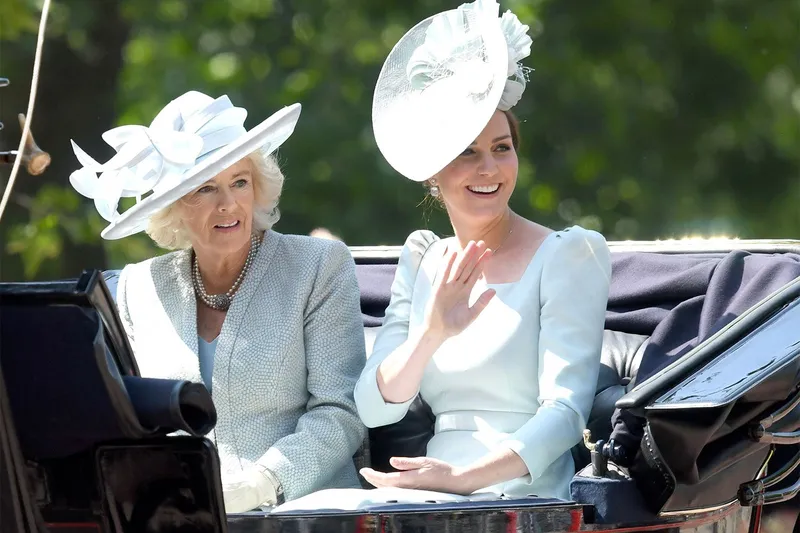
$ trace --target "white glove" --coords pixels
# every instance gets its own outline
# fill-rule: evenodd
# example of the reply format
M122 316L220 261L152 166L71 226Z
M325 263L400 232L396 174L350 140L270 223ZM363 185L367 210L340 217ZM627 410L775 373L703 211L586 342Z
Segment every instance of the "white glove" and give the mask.
M226 513L239 513L252 510L263 505L271 506L277 504L277 491L271 480L254 464L237 473L223 478L223 496Z

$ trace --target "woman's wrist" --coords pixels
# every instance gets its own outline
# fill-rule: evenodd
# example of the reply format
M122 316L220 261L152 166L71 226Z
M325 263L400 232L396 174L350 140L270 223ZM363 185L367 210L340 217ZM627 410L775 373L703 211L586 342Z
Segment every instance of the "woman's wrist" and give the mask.
M460 488L459 493L465 495L469 495L481 489L485 488L481 478L481 471L472 465L461 467L455 467L453 470L453 477L457 479L457 484Z
M266 503L270 505L282 505L285 501L284 493L282 485L273 472L269 469L262 465L258 464L257 469L265 481L267 486L262 485L262 489L266 489L266 493L262 494L264 498L261 503L262 504Z
M418 344L421 347L425 347L432 348L431 353L435 352L447 339L448 335L441 329L435 328L428 324L426 324L422 329Z
M528 468L521 456L511 449L500 449L485 456L463 467L454 467L453 474L464 494L470 494L476 491L529 474Z

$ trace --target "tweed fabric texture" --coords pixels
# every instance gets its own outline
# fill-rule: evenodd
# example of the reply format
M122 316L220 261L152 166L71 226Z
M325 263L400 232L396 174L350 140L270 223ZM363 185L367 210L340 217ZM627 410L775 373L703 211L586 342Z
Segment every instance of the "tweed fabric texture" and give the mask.
M367 433L356 412L352 391L366 360L354 263L344 243L268 231L223 323L214 356L213 397L218 413L218 423L211 437L218 448L223 480L256 462L272 470L284 488L287 501L324 488L360 487L352 459ZM195 297L191 280L190 251L178 251L124 267L119 279L118 306L142 376L202 381L199 368Z

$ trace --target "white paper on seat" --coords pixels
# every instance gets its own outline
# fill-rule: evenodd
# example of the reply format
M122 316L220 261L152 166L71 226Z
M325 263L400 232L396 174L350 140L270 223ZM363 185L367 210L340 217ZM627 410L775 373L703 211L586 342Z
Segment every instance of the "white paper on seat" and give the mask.
M346 510L353 511L363 509L375 505L441 503L482 500L492 500L501 498L499 494L491 492L476 493L468 496L439 492L413 489L397 488L378 488L374 489L329 489L318 491L298 499L287 502L273 509L273 513L288 511L331 510Z

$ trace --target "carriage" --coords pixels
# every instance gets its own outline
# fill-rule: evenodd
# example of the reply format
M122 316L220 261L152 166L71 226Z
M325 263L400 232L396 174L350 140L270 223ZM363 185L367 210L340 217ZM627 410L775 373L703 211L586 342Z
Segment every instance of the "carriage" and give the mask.
M0 356L2 376L2 511L0 530L94 532L163 531L269 532L276 531L430 531L631 532L636 531L770 533L800 531L798 516L800 417L800 278L780 286L688 352L643 379L636 379L651 336L615 329L607 319L595 400L584 438L572 451L576 466L569 502L531 496L519 499L489 498L388 497L379 491L374 496L309 498L272 509L225 515L216 452L207 435L217 419L212 400L202 384L141 378L105 281L118 273L86 270L78 280L0 284ZM719 261L733 253L767 258L796 257L800 252L800 240L686 240L678 241L609 243L614 261L646 261L654 265L682 260ZM430 408L417 398L403 421L373 430L353 461L385 470L392 455L422 455L434 428ZM400 247L351 247L360 283L365 338L368 351L386 306ZM618 448L608 442L613 412L622 408L642 422L643 438L636 456L622 462Z

